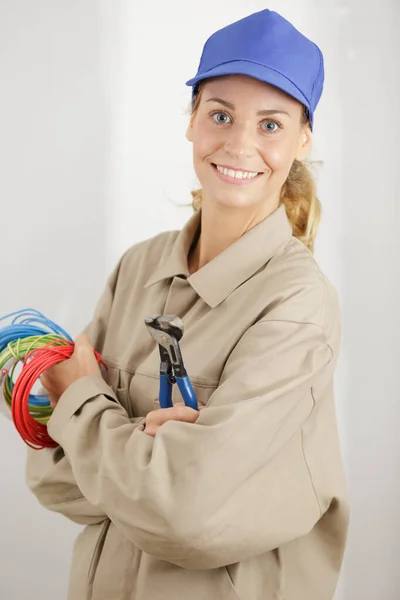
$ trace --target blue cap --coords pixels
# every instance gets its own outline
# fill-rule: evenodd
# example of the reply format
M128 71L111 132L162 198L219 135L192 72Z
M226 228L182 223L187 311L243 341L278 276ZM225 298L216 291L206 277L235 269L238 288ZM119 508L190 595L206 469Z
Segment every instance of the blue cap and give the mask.
M197 74L194 78L187 81L186 85L194 87L191 94L195 93L196 85L203 79L225 75L238 74L247 75L275 86L301 102L307 108L311 126L314 121L314 112L322 94L324 79L324 62L322 53L318 46L302 34L288 21L276 12L267 9L252 14L217 31L210 36L204 45Z

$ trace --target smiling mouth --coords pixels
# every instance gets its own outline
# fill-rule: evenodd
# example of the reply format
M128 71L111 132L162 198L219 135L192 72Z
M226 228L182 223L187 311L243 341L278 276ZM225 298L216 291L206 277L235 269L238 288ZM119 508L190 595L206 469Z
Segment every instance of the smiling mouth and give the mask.
M254 171L243 171L238 169L234 169L226 167L223 167L212 162L211 164L213 168L222 178L226 180L230 180L233 182L249 183L254 180L259 178L263 173Z

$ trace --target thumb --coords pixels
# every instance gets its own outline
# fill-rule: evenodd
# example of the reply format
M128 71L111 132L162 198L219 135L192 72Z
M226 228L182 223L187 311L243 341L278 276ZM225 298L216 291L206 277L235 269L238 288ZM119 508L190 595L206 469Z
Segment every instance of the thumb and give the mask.
M81 334L76 337L74 348L74 355L82 358L90 355L94 355L94 350L92 346L89 338L87 334Z
M96 353L87 334L79 334L76 339L73 353L71 357L71 360L77 361L79 366L79 372L83 372L88 375L91 374L98 374L100 371L100 366L96 357Z
M88 347L92 348L92 346L88 335L84 333L78 335L75 341L75 348L81 348Z

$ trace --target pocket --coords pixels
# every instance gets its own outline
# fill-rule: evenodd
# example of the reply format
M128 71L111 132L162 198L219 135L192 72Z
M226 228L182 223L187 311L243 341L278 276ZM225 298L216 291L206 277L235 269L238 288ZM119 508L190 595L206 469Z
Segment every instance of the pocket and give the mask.
M134 416L130 399L129 386L130 380L133 376L131 374L118 368L117 366L109 364L107 370L104 374L103 377L106 382L113 390L117 398L118 403L126 410L130 419Z
M131 380L129 390L134 410L134 416L146 416L148 412L160 408L159 400L160 384L160 378L158 374L145 373L137 370ZM196 377L190 377L191 384L199 405L200 406L206 406L210 397L218 385L197 379ZM172 400L173 404L184 402L177 384L172 386Z
M133 416L132 406L131 405L129 396L129 392L128 388L117 387L115 390L115 393L119 403L125 409L128 414L128 415L131 419Z

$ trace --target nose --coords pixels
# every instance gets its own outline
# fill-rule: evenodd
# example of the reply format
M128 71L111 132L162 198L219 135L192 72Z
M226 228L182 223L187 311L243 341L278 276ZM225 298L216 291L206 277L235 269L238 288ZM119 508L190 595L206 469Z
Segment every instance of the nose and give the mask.
M227 153L234 158L249 158L255 155L256 147L255 134L250 124L235 124L230 127L225 140L224 148Z

